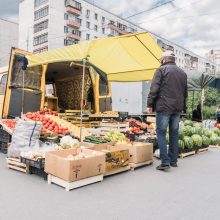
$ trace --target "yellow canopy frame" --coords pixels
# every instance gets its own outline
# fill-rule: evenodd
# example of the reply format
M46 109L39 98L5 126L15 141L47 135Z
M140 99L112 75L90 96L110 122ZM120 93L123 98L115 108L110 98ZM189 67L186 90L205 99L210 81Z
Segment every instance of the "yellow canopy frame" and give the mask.
M121 36L99 39L78 44L42 53L38 55L31 55L27 56L29 63L29 67L58 62L81 62L85 59L91 64L106 74L108 81L117 82L128 82L147 81L152 79L156 69L160 66L160 58L162 54L162 49L158 45L150 34L146 32L140 33Z

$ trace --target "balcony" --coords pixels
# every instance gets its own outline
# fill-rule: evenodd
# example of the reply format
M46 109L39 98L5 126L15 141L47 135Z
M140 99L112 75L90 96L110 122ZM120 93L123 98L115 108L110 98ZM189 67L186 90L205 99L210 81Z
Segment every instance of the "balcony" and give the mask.
M75 21L70 20L68 21L67 22L67 26L68 26L79 29L81 26L81 24Z
M78 9L68 6L67 6L66 10L67 12L77 16L80 16L81 15L81 11Z
M78 41L82 40L81 39L81 37L77 35L70 32L68 34L67 32L67 36L66 34L67 38L70 38L75 40Z
M107 28L113 29L113 30L117 31L120 35L124 35L130 33L119 28L113 24L108 24Z

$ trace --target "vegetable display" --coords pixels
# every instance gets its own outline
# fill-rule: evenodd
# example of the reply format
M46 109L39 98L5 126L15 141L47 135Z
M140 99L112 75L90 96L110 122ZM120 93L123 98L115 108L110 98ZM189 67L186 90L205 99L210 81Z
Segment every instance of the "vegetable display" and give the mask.
M111 142L111 139L109 138L105 138L99 137L92 135L94 136L89 136L85 137L84 142L92 143L97 144L106 143Z
M111 130L113 131L110 131L106 134L108 138L112 141L125 141L126 139L125 135L115 130Z

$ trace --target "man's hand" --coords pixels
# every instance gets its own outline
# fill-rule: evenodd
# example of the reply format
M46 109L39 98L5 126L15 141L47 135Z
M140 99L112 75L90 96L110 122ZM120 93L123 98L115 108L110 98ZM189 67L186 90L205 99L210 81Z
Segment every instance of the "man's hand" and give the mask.
M152 114L153 113L153 109L151 108L147 108L147 112L148 114Z

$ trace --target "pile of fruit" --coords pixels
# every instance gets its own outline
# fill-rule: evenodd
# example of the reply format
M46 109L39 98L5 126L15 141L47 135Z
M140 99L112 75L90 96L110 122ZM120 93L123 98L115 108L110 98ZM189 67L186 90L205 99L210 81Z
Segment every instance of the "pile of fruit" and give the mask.
M130 128L131 127L133 127L138 128L142 130L153 129L155 129L155 125L153 123L149 125L145 123L139 121L135 119L132 118L128 120Z
M40 112L36 112L34 113L29 113L25 114L25 117L32 120L42 122L42 126L41 133L43 133L52 132L57 134L64 135L68 134L69 132L68 128L59 124L43 114L40 114Z
M128 131L125 133L130 134L134 134L139 135L140 134L144 134L144 131L137 127L130 127Z
M209 146L210 145L220 145L220 130L217 128L212 129L214 130L210 130L204 129L201 123L194 123L190 120L186 120L186 121L180 124L179 135L179 147L181 152L185 152L193 150L196 150L200 148L205 148ZM167 143L169 143L169 137L167 133Z
M58 116L58 113L56 111L52 111L52 110L45 107L44 109L38 112L39 113L45 115L51 115Z
M77 126L63 119L60 119L59 117L52 115L47 115L45 116L57 123L58 125L68 128L69 133L70 131L71 136L75 137L80 138L80 127ZM82 135L83 139L87 136L92 135L89 132L84 129L82 129Z
M106 134L108 138L112 141L117 141L121 142L126 140L126 139L125 135L119 132L120 131L113 130L111 131L110 131Z
M6 126L12 130L14 130L14 129L16 125L16 120L10 119L4 119L6 120L2 120L2 123L6 125Z
M111 139L109 138L98 137L93 135L91 136L89 136L85 137L84 142L98 144L111 142Z

